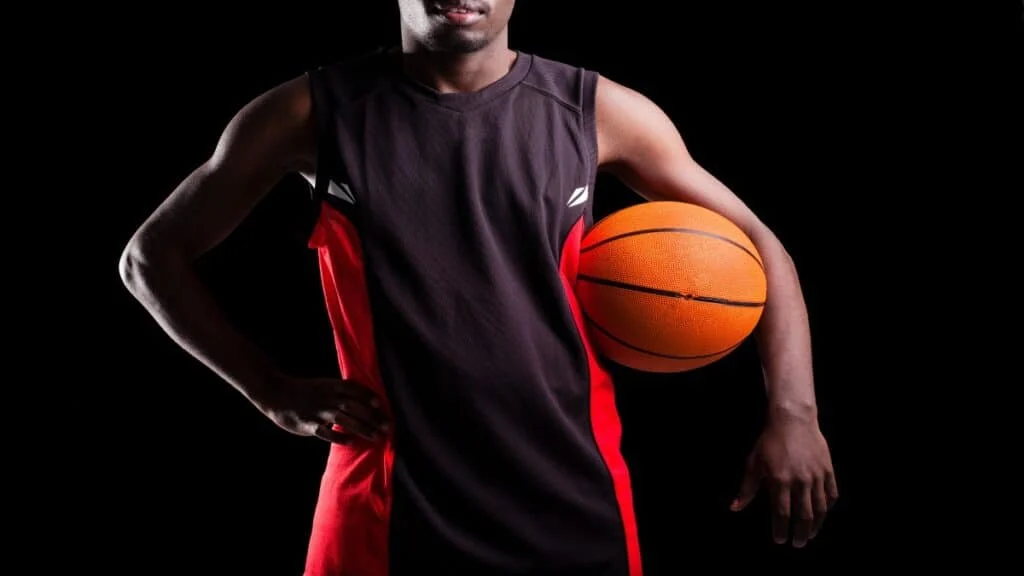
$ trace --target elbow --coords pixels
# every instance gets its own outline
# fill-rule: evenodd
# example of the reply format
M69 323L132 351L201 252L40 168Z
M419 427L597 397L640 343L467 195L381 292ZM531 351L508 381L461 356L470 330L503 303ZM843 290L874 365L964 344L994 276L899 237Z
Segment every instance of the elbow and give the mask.
M131 292L135 294L142 290L146 282L145 265L146 260L145 249L138 240L133 238L127 245L121 253L118 264L118 272L124 286Z
M144 240L144 234L138 233L130 240L121 253L118 263L118 273L123 284L133 295L138 296L152 291L155 282L156 284L158 272L161 277L166 277L176 262L175 251L156 245L151 241Z

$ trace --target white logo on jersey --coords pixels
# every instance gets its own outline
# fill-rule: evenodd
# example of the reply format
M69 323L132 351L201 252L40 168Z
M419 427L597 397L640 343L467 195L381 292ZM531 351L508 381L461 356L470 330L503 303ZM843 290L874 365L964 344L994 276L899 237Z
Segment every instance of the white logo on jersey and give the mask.
M355 199L349 186L345 183L336 183L329 179L328 194L333 196L351 204L355 204Z
M575 188L568 201L567 206L572 207L582 204L588 200L589 196L589 186Z

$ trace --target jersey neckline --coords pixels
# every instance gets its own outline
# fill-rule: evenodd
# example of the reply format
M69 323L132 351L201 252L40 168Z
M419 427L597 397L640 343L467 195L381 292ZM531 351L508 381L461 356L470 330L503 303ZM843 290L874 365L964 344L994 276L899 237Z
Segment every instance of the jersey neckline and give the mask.
M415 97L420 98L453 110L464 111L481 105L505 93L518 84L525 78L531 67L533 56L514 49L516 57L508 72L496 81L478 90L470 92L453 92L445 93L423 84L415 80L405 73L401 65L401 51L395 53L392 62L396 84Z

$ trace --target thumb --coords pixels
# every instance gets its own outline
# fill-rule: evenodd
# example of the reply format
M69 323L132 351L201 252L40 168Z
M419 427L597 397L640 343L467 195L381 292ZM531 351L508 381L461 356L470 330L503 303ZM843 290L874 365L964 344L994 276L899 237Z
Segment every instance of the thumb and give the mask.
M731 511L741 511L754 499L758 491L762 478L760 467L751 459L746 468L740 488L737 495L730 505Z

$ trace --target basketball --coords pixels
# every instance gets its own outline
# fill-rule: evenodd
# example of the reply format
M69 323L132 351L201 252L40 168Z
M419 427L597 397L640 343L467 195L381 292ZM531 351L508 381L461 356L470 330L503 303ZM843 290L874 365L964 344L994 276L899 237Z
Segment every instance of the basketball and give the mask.
M673 201L654 201L639 204L617 211L594 224L585 234L581 243L577 281L575 290L592 343L601 354L620 365L646 372L683 372L706 366L724 357L741 345L753 332L762 315L767 295L767 280L761 256L748 236L735 224L718 213L693 204Z

